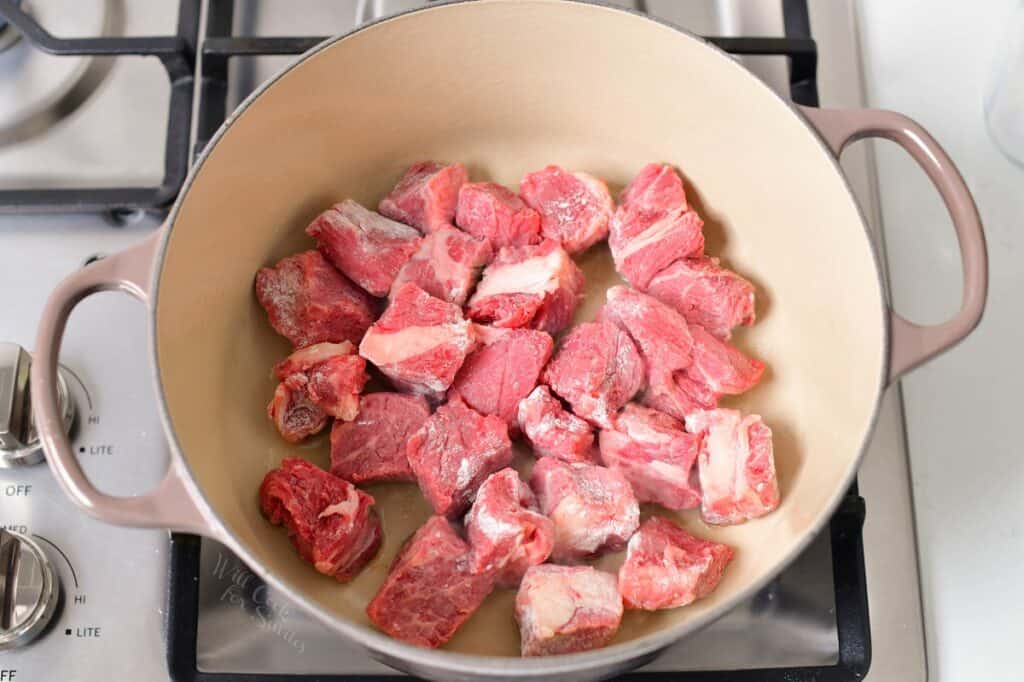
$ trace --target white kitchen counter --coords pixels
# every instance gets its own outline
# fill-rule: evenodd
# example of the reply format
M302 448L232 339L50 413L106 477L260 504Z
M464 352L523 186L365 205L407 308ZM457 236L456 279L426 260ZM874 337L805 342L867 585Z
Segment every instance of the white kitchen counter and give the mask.
M987 232L991 273L988 309L978 330L960 346L907 376L903 384L919 537L923 593L931 679L940 681L1021 680L1019 657L1024 630L1024 572L1024 454L1020 445L1022 364L1019 360L1024 344L1024 172L1002 156L987 135L981 100L993 68L992 57L1018 2L1011 0L904 2L865 0L857 4L869 105L903 112L923 124L945 147L959 167L976 198ZM876 142L882 215L896 308L916 322L937 322L955 311L960 295L959 255L947 214L926 176L896 146Z

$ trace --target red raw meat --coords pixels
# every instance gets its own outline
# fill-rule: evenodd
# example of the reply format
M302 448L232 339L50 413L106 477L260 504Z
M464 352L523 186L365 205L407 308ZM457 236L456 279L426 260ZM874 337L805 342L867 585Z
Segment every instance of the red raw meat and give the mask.
M537 455L554 457L570 462L583 462L596 463L593 430L589 423L565 410L559 400L551 395L548 387L542 385L536 387L527 397L520 401L518 408L518 425Z
M658 391L649 391L644 398L645 404L668 413L679 419L685 419L691 412L716 408L722 395L739 395L757 384L764 372L765 365L757 359L750 358L728 343L715 337L697 325L690 325L689 329L693 342L692 364L687 369L660 383Z
M438 400L442 398L475 342L475 331L470 323L463 319L461 309L455 305L431 296L411 282L398 289L393 296L389 307L364 336L359 349L360 355L376 366L401 390L417 393Z
M520 184L520 193L525 203L537 211L541 217L541 237L556 240L570 253L582 252L607 236L614 207L614 203L606 185L603 181L583 172L570 172L553 165L525 175Z
M475 575L470 571L469 547L457 534L446 519L434 515L404 545L393 562L388 577L367 607L366 612L373 623L393 638L422 647L435 648L447 642L480 605L493 589L493 576L486 574Z
M271 470L265 477L259 491L261 508L272 524L286 526L291 540L303 559L313 564L318 571L344 582L351 580L376 554L382 542L381 522L375 510L373 497L357 489L354 485L325 471L302 459L285 458L278 469Z
M636 347L627 333L608 321L578 324L561 340L558 350L544 372L543 379L553 391L567 401L575 414L600 427L609 428L613 422L615 413L633 397L643 386L645 378L645 367Z
M609 242L616 268L625 279L641 290L646 290L651 279L676 259L702 255L704 246L703 221L687 204L681 180L673 168L662 164L647 164L621 194L620 203L611 220Z
M642 397L642 403L682 420L693 409L699 408L688 394L683 392L677 384L677 377L682 377L693 362L693 339L685 319L669 306L648 295L624 286L617 286L607 290L607 301L598 318L614 322L628 333L636 343L647 369L647 387Z
M360 399L358 413L352 422L335 421L331 434L331 473L356 483L365 483L381 481L416 481L408 462L406 448L408 440L422 425L430 415L429 407L424 397L385 392L367 394Z
M461 306L465 303L481 269L493 257L490 243L450 226L441 226L423 239L416 253L400 268L391 290L395 292L406 282L412 282L432 296Z
M318 251L311 250L281 260L273 268L260 268L255 279L256 295L261 305L267 312L270 323L276 332L288 339L296 349L318 343L349 341L357 344L376 316L372 299L331 266Z
M347 199L324 212L307 227L306 232L316 240L320 250L331 263L370 294L380 297L387 295L399 270L417 251L421 238L417 230L368 210L353 200Z
M469 302L468 314L471 319L499 327L531 327L555 335L569 324L582 297L584 278L582 272L565 251L555 241L547 240L538 245L502 248L495 259L484 271L483 278Z
M469 179L466 169L459 163L448 165L438 162L425 161L412 164L391 193L380 202L378 208L381 214L416 228L426 234L452 223L455 213L460 188Z
M724 340L729 340L733 328L740 325L749 326L755 322L754 289L752 284L739 275L721 266L717 258L702 257L681 259L668 266L652 279L647 289L649 294L673 307L682 314L689 323L699 325L715 336Z
M504 421L493 415L482 415L466 405L460 398L455 397L439 408L407 442L407 458L423 493L437 514L454 518L462 514L471 504L478 488L490 474L509 465L512 459L511 444Z
M779 494L774 461L771 429L756 415L742 415L739 411L721 408L693 413L686 418L687 431L703 435L703 444L697 460L702 494L701 514L706 523L718 525L731 525L762 516L775 509L779 503Z
M275 374L281 382L294 376L293 385L297 386L304 381L309 399L329 415L340 420L348 421L354 418L358 409L359 395L369 377L365 371L365 360L354 353L356 348L349 342L345 341L339 344L320 343L297 350L275 367Z
M528 395L536 386L542 369L551 356L554 343L550 335L544 332L528 329L504 329L477 325L477 337L481 345L467 357L448 393L449 397L457 394L471 407L480 413L497 415L504 420L513 433L518 430L517 415L519 401Z
M617 471L600 466L583 463L569 463L553 457L542 457L535 463L529 484L537 496L541 509L555 524L555 546L551 556L552 561L560 563L577 563L581 560L592 558L604 552L621 550L639 525L639 506L628 481Z
M567 566L542 565L532 567L526 572L515 600L515 616L521 633L521 651L523 656L541 656L574 653L603 647L609 643L619 628L624 609L614 575L586 566Z
M651 517L643 523L628 543L626 558L618 572L618 587L626 606L633 609L654 610L684 606L712 592L718 584L727 565L735 555L730 546L694 537L666 518Z
M495 574L498 585L506 587L517 587L528 567L545 562L551 552L554 542L554 526L550 519L540 514L534 494L514 469L505 468L489 476L479 488L475 502L465 519L467 535L472 547L472 569L474 573Z
M489 240L495 248L535 244L540 241L540 215L524 203L520 197L506 187L493 183L467 183L460 189L455 219L458 226L469 233Z
M297 443L309 436L317 433L327 426L328 414L311 400L307 388L307 380L301 375L293 375L278 384L273 397L267 408L267 413L284 439L291 443Z
M605 465L621 472L630 483L639 502L654 502L674 510L700 507L701 498L697 472L695 465L702 437L685 432L682 423L663 413L631 403L616 417L614 429L602 430L599 435L601 457Z

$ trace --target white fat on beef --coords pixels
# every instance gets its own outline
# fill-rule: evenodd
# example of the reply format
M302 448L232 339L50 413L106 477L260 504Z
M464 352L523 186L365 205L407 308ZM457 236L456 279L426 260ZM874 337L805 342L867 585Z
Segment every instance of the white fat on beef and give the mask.
M474 293L473 299L477 300L496 295L512 293L537 294L551 294L561 287L561 275L567 255L563 250L555 250L544 256L537 256L514 264L495 266L488 270Z

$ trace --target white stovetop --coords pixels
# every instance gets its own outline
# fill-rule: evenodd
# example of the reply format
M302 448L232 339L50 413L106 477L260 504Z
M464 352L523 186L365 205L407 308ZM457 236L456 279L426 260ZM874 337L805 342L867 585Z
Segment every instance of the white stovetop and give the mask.
M1020 427L1022 365L1017 358L1024 345L1024 263L1024 172L1003 157L987 135L982 114L982 96L991 71L994 49L1019 2L1013 0L906 2L863 0L858 6L869 105L897 110L917 119L946 147L975 195L987 232L991 271L989 303L982 325L960 346L902 380L917 517L931 680L1021 680L1019 653L1024 630L1020 609L1024 602L1021 567L1024 562L1024 457L1016 434ZM895 304L904 314L920 322L937 322L954 311L960 296L959 254L946 212L927 179L901 151L877 144L881 204Z

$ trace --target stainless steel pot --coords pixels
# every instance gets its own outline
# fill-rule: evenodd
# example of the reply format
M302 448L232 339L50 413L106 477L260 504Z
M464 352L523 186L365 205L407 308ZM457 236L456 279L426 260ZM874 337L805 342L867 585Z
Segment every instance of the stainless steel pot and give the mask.
M402 670L439 679L596 678L639 666L675 640L705 625L757 590L793 559L824 524L855 474L884 388L903 373L960 340L978 323L984 306L987 276L983 231L968 189L940 146L912 120L889 112L810 110L783 101L727 55L684 31L621 10L558 0L480 0L430 7L376 23L319 45L243 102L200 158L163 228L142 244L74 273L53 293L41 322L31 380L34 408L51 468L71 499L90 514L113 523L188 531L217 538L246 560L255 572L343 636L358 641L374 656ZM392 640L373 629L363 612L401 541L429 513L414 485L372 486L382 512L387 540L377 560L352 584L342 586L310 569L260 514L255 493L263 474L287 455L299 454L325 465L327 447L322 440L296 448L281 441L263 412L273 388L268 369L288 352L286 342L272 333L251 292L256 269L310 245L301 229L324 207L347 196L373 206L409 162L422 158L462 160L474 176L514 186L522 173L553 162L590 171L621 187L645 162L664 159L681 167L713 250L758 285L761 322L738 335L738 343L771 367L761 386L731 404L762 414L774 430L783 504L770 516L734 528L705 527L692 512L678 515L684 526L737 547L737 557L714 594L685 608L655 613L630 612L615 643L598 651L540 659L519 659L509 593L496 593L444 650L427 651ZM161 413L174 456L164 481L147 495L124 499L100 493L85 477L63 431L55 390L58 352L67 315L82 298L108 288L124 290L149 306L153 365ZM916 326L889 310L865 222L834 158L846 143L866 135L890 138L905 148L931 177L951 212L963 257L963 307L949 322L931 327ZM603 245L582 257L589 295L578 319L591 317L616 277Z

